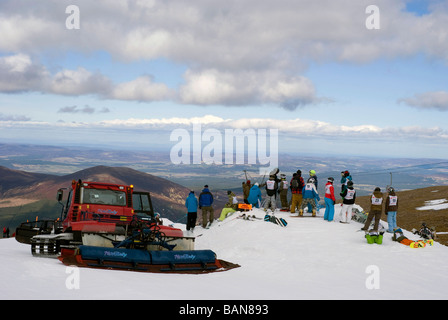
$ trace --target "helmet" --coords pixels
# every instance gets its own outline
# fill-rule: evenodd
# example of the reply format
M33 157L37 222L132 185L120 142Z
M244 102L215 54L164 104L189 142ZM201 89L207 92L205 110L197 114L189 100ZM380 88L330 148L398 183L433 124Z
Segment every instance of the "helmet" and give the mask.
M333 183L334 182L334 178L333 177L330 177L329 176L328 181Z
M314 176L316 174L315 170L310 170L309 172L310 176Z

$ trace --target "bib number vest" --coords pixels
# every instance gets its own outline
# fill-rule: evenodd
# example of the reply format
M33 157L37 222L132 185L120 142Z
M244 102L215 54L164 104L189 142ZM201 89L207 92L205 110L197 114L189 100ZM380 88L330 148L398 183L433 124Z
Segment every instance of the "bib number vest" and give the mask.
M346 200L352 200L354 198L355 190L352 190L348 189L347 191L347 195L345 197Z
M269 180L266 182L266 186L268 190L274 190L275 185L275 181L271 180Z
M389 196L389 206L393 206L397 205L398 199L398 197L396 196Z
M372 205L381 205L383 200L383 198L376 198L373 194L371 200Z

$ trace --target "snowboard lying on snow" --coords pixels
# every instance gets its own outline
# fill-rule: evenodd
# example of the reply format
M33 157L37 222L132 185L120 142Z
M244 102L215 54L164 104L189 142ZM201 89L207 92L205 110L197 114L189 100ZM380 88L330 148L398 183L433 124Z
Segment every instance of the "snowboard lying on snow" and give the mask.
M423 248L427 246L427 245L432 246L434 242L432 239L424 240L418 240L414 241L409 239L402 239L404 240L400 241L399 242L412 248Z
M266 214L264 218L265 221L268 222L273 222L271 223L277 224L283 227L286 227L287 225L287 223L285 219L276 217L277 216L273 215Z
M395 229L394 230L394 234L392 238L392 240L396 241L412 248L423 248L427 246L427 245L432 246L435 240L431 239L415 240L416 241L406 238L408 237L405 237L401 229L402 228L397 228Z

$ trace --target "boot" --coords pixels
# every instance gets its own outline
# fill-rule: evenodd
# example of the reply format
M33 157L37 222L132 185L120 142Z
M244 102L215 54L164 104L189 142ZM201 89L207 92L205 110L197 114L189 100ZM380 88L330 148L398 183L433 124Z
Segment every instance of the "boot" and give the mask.
M313 209L312 213L312 217L316 217L316 209Z
M302 217L303 217L303 211L301 208L299 211L299 216Z

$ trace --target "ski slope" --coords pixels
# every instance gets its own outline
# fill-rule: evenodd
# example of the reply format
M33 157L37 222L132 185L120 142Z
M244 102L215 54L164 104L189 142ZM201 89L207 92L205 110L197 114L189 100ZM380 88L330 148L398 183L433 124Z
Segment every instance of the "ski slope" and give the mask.
M263 220L264 210L254 209L251 213L260 218L254 221L238 219L236 213L222 222L217 222L209 229L195 228L196 249L213 249L219 258L240 264L240 268L227 271L199 275L159 274L80 268L71 270L56 259L31 257L29 245L19 244L14 238L0 240L1 282L0 299L140 299L163 300L258 300L339 299L416 299L448 299L448 248L437 243L430 247L413 249L391 240L391 235L386 232L382 245L367 244L363 232L358 232L362 224L353 221L349 224L340 224L337 219L340 207L336 205L335 222L323 221L323 210L315 217L294 218L285 212L279 212L275 215L284 218L289 222L286 228ZM405 235L412 239L418 239L412 233L405 231ZM176 223L175 227L186 227Z

